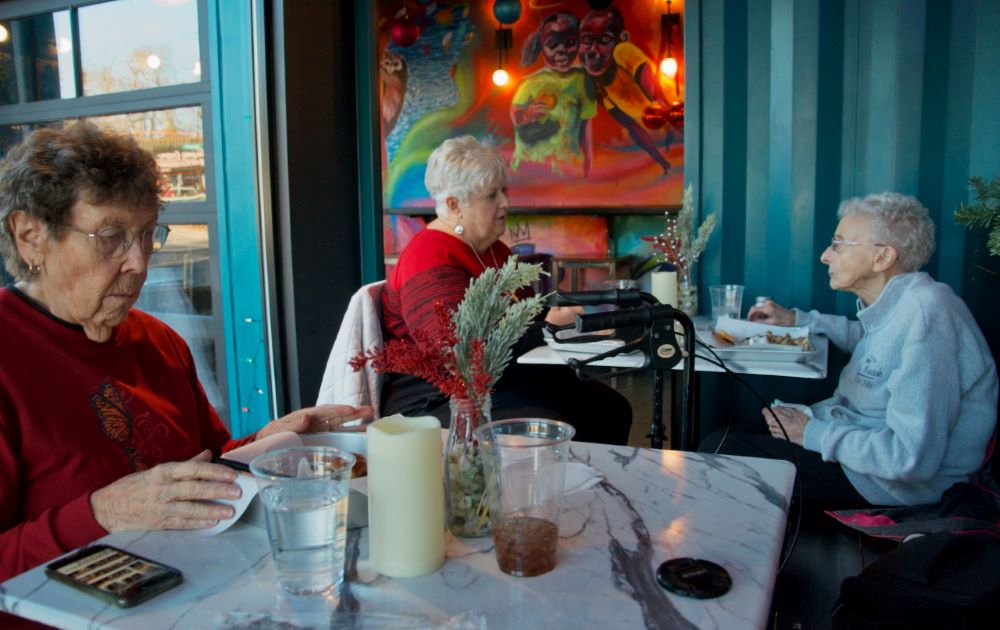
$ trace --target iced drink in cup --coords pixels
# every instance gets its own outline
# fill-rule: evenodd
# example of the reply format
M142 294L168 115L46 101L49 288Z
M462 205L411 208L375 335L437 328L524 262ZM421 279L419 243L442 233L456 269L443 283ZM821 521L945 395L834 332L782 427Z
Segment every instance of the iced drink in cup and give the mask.
M558 518L565 482L565 472L570 443L575 431L571 425L555 420L527 418L490 422L475 431L482 450L495 551L500 570L510 575L528 577L545 573L555 568L558 540Z
M355 456L331 447L303 446L264 453L252 459L250 467L259 484L271 549L281 587L288 592L301 595L327 591L343 582L349 487Z

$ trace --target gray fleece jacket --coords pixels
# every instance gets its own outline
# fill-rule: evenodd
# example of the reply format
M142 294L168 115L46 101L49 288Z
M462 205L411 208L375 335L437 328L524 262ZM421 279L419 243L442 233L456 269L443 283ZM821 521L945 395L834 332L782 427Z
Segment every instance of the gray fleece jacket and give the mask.
M820 453L825 461L839 462L853 485L866 500L877 505L919 505L939 502L942 492L956 482L965 481L982 463L987 445L997 421L998 378L995 365L985 339L964 302L947 286L920 272L893 276L875 303L866 307L858 300L857 322L844 317L797 310L796 325L807 325L853 355L842 373L833 397L810 406L814 417L806 424L804 447Z

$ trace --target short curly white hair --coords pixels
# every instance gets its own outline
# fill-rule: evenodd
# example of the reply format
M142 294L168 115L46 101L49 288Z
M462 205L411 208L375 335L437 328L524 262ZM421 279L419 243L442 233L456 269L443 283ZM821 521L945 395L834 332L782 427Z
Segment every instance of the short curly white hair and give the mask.
M886 192L868 195L862 198L853 198L843 201L838 209L838 217L855 216L870 218L873 231L871 236L873 241L890 245L896 249L898 257L897 263L904 272L916 272L927 263L935 249L935 226L929 216L928 209L914 197L894 192Z
M468 204L471 197L487 189L507 187L509 179L508 166L496 148L469 135L446 140L432 152L428 159L424 180L426 189L435 200L437 216L443 219L448 218L447 197L455 197L463 204Z

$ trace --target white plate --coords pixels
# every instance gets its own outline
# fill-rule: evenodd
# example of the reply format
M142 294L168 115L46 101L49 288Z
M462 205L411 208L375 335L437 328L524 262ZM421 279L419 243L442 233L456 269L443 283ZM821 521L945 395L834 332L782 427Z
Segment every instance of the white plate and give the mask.
M786 333L793 337L810 336L810 344L809 348L778 344L763 344L728 346L721 345L709 329L698 329L697 334L700 341L707 345L724 360L743 361L800 362L807 362L817 353L808 327L784 327L767 325L741 320L735 320L728 318L720 318L716 327L739 339L744 339L767 332L782 336ZM707 352L703 348L699 352Z

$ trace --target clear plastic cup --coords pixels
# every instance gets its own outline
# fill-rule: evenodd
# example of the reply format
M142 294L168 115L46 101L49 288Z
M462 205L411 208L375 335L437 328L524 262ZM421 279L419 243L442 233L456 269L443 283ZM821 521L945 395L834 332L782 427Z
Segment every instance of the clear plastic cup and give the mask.
M565 483L565 474L570 442L575 432L571 425L555 420L526 418L490 422L475 431L480 444L486 477L486 488L497 562L501 571L510 575L529 577L545 573L555 568L558 539L558 519Z
M281 587L288 592L299 595L325 592L340 584L343 580L350 478L355 459L352 454L330 447L304 446L262 453L251 461L250 468L258 481L272 553Z
M709 287L712 307L712 323L713 329L717 324L718 320L723 317L728 317L734 319L740 319L741 315L744 285L726 284L724 285L713 285Z

